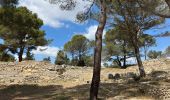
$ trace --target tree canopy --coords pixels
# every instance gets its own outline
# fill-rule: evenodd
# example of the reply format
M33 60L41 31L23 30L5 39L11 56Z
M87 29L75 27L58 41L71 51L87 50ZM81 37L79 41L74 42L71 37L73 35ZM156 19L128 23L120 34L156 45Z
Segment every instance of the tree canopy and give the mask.
M66 54L63 50L59 50L56 57L55 64L59 65L68 64L69 60L69 59Z
M87 54L89 49L90 49L90 43L89 41L85 36L81 35L74 35L71 40L67 42L64 46L64 50L70 54L71 54L72 58L73 61L75 58L78 58L78 62L77 65L82 66L84 66L85 65L83 57Z
M14 9L9 12L3 11L5 12L0 12L0 16L3 15L9 14L9 16L7 17L2 17L1 20L3 24L2 25L6 27L9 30L6 32L1 32L0 34L0 38L4 40L4 44L2 44L6 46L6 49L8 49L14 53L14 54L17 53L19 58L19 61L22 61L22 56L25 50L29 48L29 50L36 49L37 46L43 46L48 44L48 40L43 36L45 36L45 32L44 31L40 29L43 24L43 22L42 20L38 18L36 14L34 14L25 7L19 7ZM10 8L9 9L10 11Z

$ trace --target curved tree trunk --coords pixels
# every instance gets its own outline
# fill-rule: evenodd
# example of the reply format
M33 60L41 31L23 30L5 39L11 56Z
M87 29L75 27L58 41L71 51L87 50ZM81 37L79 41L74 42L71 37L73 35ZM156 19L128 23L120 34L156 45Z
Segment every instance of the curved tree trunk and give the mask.
M99 20L99 24L95 35L95 41L94 56L94 61L93 70L93 74L91 86L90 91L90 100L97 100L98 92L99 85L100 83L100 78L101 64L101 60L102 44L102 38L103 32L106 22L106 7L105 0L100 0L101 4L101 15Z
M145 77L146 75L142 62L140 55L140 52L138 47L136 45L135 50L135 54L137 61L139 69L140 75L140 77Z

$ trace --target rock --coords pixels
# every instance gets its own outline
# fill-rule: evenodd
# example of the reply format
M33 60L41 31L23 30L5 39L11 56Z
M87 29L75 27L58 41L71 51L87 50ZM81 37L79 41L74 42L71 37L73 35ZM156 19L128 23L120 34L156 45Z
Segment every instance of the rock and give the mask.
M133 72L128 72L126 75L127 78L132 78L137 75Z
M64 64L60 66L63 68L65 68L68 67Z
M114 79L114 78L113 74L108 74L108 79Z
M31 76L27 76L24 78L24 82L27 83L37 83L40 78L36 76L33 76L29 75Z
M91 81L87 81L87 84L91 83L89 82Z
M160 80L165 79L168 77L168 73L164 71L155 71L151 72L150 76L154 79L156 80Z
M67 82L67 81L71 81L75 82L74 80L84 83L88 84L92 82L91 81L87 81L91 79L92 73L92 68L90 67L86 68L84 67L82 68L74 66L66 65L60 66L62 65L55 65L48 62L28 61L24 61L22 62L17 62L19 63L11 62L0 62L0 84L6 85L7 84L28 84L35 83L40 85L43 84L61 84L58 82L62 81ZM120 69L123 71L119 73L121 74L112 74L109 70L103 73L104 72L100 72L104 75L104 79L103 77L101 77L101 81L103 81L108 82L108 79L113 79L117 81L115 82L123 81L129 78L134 78L132 77L136 74L134 73L138 73L138 68L137 66L135 67L129 67L125 70ZM162 61L157 60L155 61L150 60L143 63L147 74L154 70L155 71L161 70L164 71L164 70L169 74L170 72L169 72L165 70L168 69L170 67L166 65L164 61L160 60ZM161 79L166 76L168 79L168 76L165 75L167 74L153 73L152 74L150 77L156 77L156 79L154 80ZM109 83L111 81L113 80L109 80ZM118 72L120 71L116 71L114 72ZM166 62L169 63L170 61ZM128 74L123 74L126 73ZM170 75L168 74L169 75L170 78ZM82 76L83 74L83 78ZM169 81L170 79L169 80L166 81Z
M121 78L119 73L116 73L114 77L113 78L113 79L118 80Z

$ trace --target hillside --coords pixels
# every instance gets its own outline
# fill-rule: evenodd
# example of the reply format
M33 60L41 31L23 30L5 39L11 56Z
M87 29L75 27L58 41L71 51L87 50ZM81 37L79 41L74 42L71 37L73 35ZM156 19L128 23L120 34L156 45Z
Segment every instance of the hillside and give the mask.
M87 67L82 68L73 66L64 66L54 65L47 62L25 61L19 63L11 62L0 62L0 82L1 86L0 93L0 100L8 99L19 100L16 98L25 98L29 100L38 100L35 98L43 98L40 100L55 100L61 97L62 98L76 99L86 100L85 98L87 98L91 79L92 75L92 67ZM136 82L132 79L132 75L138 74L138 66L133 66L126 68L128 69L108 68L102 68L101 75L101 84L99 96L104 99L108 99L112 100L113 98L118 100L127 99L149 98L152 99L159 97L160 98L170 98L170 97L160 95L162 90L162 86L166 93L170 93L170 65L170 60L166 59L158 59L156 60L149 60L144 62L144 66L147 74L146 78ZM154 94L153 89L159 90L160 96ZM114 74L120 74L120 78L119 76L118 79L114 79ZM108 78L109 75L113 75L113 79ZM36 91L32 95L29 91ZM15 93L19 93L19 95L14 95ZM56 93L52 99L53 93ZM49 93L45 94L47 90ZM25 92L28 95L24 95ZM42 93L39 91L44 91ZM86 95L86 97L81 96ZM7 95L6 97L3 95ZM43 96L46 95L46 97Z

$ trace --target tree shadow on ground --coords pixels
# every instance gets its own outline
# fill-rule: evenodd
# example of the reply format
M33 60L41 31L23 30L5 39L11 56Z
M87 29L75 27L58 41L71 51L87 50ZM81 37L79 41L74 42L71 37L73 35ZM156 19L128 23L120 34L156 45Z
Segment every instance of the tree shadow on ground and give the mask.
M33 84L28 85L28 84L19 85L17 83L16 85L4 86L1 85L0 88L0 100L76 100L88 100L89 98L89 96L90 84L85 84L74 86L76 87L65 88L64 89L62 85L53 85L41 86ZM144 97L152 98L147 92L146 90L151 88L154 87L158 87L162 85L159 83L163 82L165 86L166 82L168 86L170 86L169 81L170 83L170 80L166 79L167 72L158 71L154 71L156 72L153 72L145 78L137 82L133 80L125 79L128 81L122 82L114 81L111 83L102 83L100 84L99 95L100 100L107 100L105 99L114 100L127 100L131 98ZM159 77L162 76L161 78Z
M58 85L41 86L35 85L17 85L5 86L1 86L0 91L0 100L72 100L76 99L81 100L88 100L89 96L89 94L90 84L83 84L85 85L81 85L69 88L63 88L62 86ZM134 84L130 84L124 83L126 84L110 83L101 83L100 87L99 96L100 100L105 100L108 98L115 98L114 100L116 100L117 99L114 97L119 97L117 100L128 99L128 98L133 97L143 96L144 95L143 92L139 91L140 90L138 85L133 83ZM123 96L121 98L118 96Z

